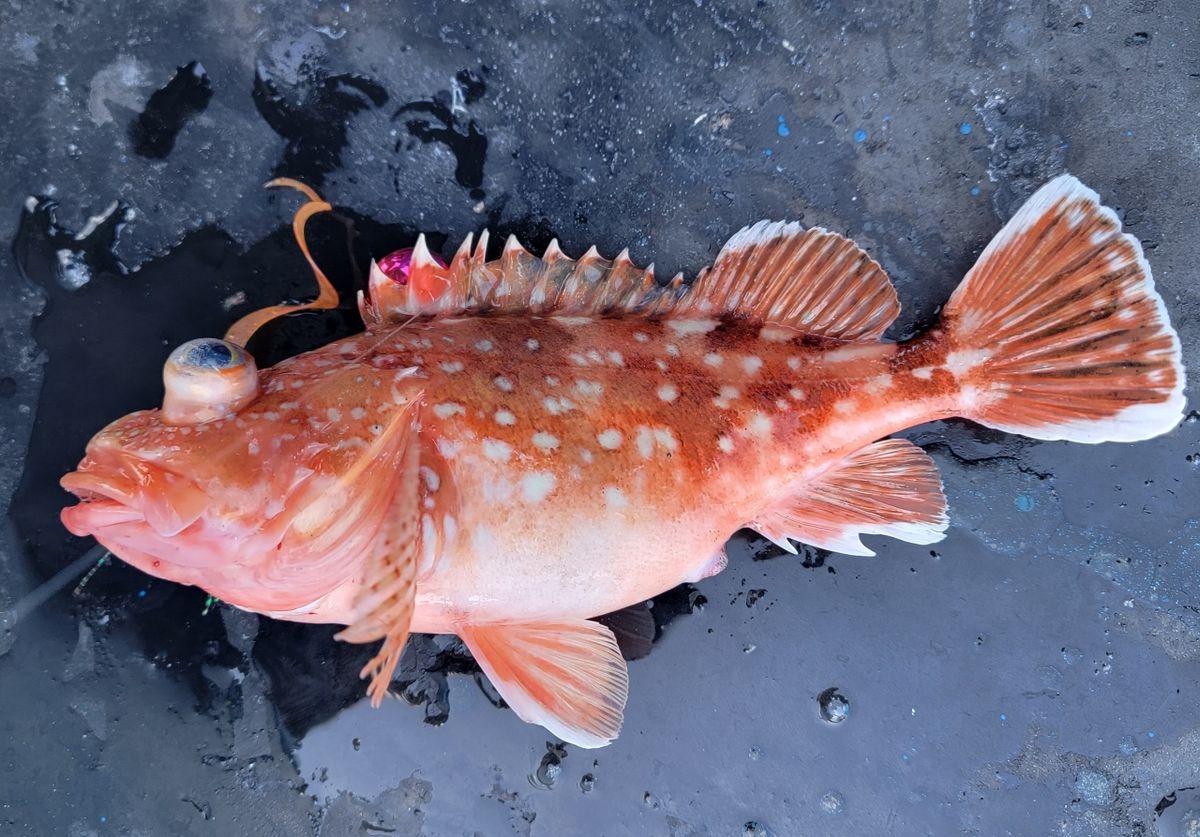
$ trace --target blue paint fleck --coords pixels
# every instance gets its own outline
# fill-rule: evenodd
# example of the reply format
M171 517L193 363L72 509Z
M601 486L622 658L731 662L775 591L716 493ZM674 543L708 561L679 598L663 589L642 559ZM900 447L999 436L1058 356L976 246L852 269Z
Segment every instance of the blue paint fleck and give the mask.
M772 156L773 152L772 148L764 148L762 151L762 156L767 157Z
M959 133L965 136L971 134L972 130L972 124L969 122L962 122L959 127Z
M137 595L139 598L143 598L147 595L146 590L143 589L138 591Z
M1024 512L1029 512L1034 508L1035 502L1033 498L1026 494L1019 494L1014 499L1014 504L1019 511Z
M858 129L854 134L854 138L855 142L860 143L864 142L868 137L868 132L862 129Z
M973 196L977 196L981 194L981 189L979 185L975 185L970 188L970 194Z
M786 137L790 135L790 130L786 122L785 116L781 114L778 116L777 129L777 134L781 137Z

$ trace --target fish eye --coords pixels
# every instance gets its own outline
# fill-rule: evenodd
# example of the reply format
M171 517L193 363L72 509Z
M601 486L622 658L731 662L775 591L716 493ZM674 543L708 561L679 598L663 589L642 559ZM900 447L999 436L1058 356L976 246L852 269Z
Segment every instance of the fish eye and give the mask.
M173 351L164 365L163 377L165 389L162 416L164 423L176 425L191 425L203 423L235 414L258 395L257 369L253 359L245 350L233 343L215 338L201 338L186 342Z

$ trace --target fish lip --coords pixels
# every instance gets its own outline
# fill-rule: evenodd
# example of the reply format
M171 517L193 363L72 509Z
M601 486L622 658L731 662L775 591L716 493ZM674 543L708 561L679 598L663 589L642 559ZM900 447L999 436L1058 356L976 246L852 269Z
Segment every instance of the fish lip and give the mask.
M99 450L91 450L77 469L60 478L60 486L76 496L80 502L63 510L62 519L67 528L77 534L91 534L97 529L129 523L144 522L160 535L166 537L174 536L200 519L208 505L208 498L194 481L164 467L159 463L118 449L107 448ZM128 512L124 515L117 513L121 508Z

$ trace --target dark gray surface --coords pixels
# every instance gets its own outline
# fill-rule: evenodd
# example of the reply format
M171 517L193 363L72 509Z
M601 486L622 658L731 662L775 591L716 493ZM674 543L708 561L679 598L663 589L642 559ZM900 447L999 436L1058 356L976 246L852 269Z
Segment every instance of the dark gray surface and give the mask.
M1200 15L1193 2L1033 2L1005 10L992 3L660 3L637 8L591 3L270 3L8 3L0 12L1 238L15 241L28 196L55 196L61 225L73 231L118 199L130 210L116 255L130 273L51 293L21 279L13 251L0 252L0 489L6 502L18 484L33 422L69 413L94 429L114 415L88 408L120 383L121 357L71 358L80 387L38 390L57 337L101 323L156 336L155 308L131 323L93 285L170 281L173 247L204 225L224 230L249 253L271 233L284 243L292 203L259 188L275 171L317 179L329 200L385 224L459 237L488 223L612 255L624 246L664 272L698 270L734 229L763 217L800 219L851 234L889 270L904 304L896 336L924 327L1001 222L1033 188L1065 169L1099 191L1144 245L1192 369L1200 369L1200 290L1196 289L1200 84ZM0 827L14 834L534 834L753 834L752 820L773 834L1180 834L1197 795L1182 792L1156 825L1153 811L1167 793L1200 784L1196 679L1200 671L1200 421L1191 420L1167 437L1135 445L1034 444L952 422L913 431L942 467L954 526L936 551L875 539L878 558L752 561L761 544L734 543L730 569L700 585L708 605L671 623L649 657L631 664L631 696L622 738L603 751L568 750L552 788L534 780L549 736L489 704L470 677L451 675L447 723L430 727L421 709L394 702L375 712L359 703L293 741L276 717L286 679L269 688L260 620L235 612L144 605L113 567L97 572L100 595L61 594L0 638ZM200 61L213 95L184 121L165 157L140 156L129 131L153 93L190 61ZM27 527L4 534L0 606L6 608L75 556ZM392 116L404 103L453 99L459 72L477 73L486 90L464 95L447 141L425 142ZM275 117L274 131L253 101L256 66L299 111L293 123ZM822 722L815 697L833 685L850 699L850 716L837 726ZM217 644L204 667L171 650L198 636ZM481 180L472 175L471 123L488 142ZM230 292L230 262L212 262L214 301ZM151 370L171 348L159 340L134 359ZM29 328L48 297L40 347ZM353 671L318 670L318 678L353 681ZM323 83L338 74L360 74L371 82ZM79 455L77 440L62 438L64 461ZM26 484L58 480L48 472L25 474ZM153 584L147 600L174 595Z

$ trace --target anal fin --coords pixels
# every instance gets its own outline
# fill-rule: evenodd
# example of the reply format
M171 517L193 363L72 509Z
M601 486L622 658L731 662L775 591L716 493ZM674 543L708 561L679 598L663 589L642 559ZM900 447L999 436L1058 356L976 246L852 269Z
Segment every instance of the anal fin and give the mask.
M881 534L919 545L941 540L948 525L945 499L936 465L926 452L904 439L886 439L861 448L756 517L747 525L790 552L797 552L789 539L843 554L868 556L876 554L860 542L861 534Z
M540 725L567 742L587 749L605 746L618 736L628 693L628 671L611 629L594 621L582 619L561 619L532 622L460 626L458 632L499 694L522 720Z

